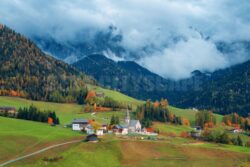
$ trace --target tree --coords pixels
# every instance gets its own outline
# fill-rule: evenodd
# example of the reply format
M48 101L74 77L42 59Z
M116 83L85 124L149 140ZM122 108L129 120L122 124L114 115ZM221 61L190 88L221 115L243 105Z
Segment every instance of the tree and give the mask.
M216 118L212 112L208 111L200 111L196 113L195 118L195 123L197 126L201 126L203 128L206 126L204 125L210 126L208 125L212 126L216 124Z
M86 97L88 92L87 89L81 89L78 94L76 100L77 98L77 103L80 104L84 104Z
M237 141L237 142L239 146L243 146L243 142L240 136L238 134Z

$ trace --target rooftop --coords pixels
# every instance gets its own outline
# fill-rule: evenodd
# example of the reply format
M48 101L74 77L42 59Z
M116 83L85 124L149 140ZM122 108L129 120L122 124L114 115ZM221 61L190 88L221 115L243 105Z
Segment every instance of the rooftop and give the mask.
M86 119L75 119L71 122L74 123L88 123L88 120Z

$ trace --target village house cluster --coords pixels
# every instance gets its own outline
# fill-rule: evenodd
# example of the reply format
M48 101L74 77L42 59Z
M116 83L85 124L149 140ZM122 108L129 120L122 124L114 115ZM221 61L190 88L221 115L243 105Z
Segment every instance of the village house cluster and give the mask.
M142 126L139 120L131 120L130 118L129 111L127 110L125 119L124 120L125 123L123 125L119 124L114 125L110 126L107 124L103 124L96 129L91 125L91 121L86 119L74 119L72 122L72 130L75 131L85 131L87 135L95 134L98 136L100 136L106 134L124 135L128 135L129 133L145 135L158 135L150 128L142 128Z

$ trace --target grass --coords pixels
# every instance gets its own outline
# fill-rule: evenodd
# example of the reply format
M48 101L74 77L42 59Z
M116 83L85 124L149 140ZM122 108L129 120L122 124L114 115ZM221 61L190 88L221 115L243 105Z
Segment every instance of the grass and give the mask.
M43 154L26 159L13 164L11 166L33 167L52 166L50 167L59 166L65 167L70 166L80 166L85 167L89 166L98 167L131 167L135 166L142 167L158 166L179 167L185 166L190 167L211 167L209 166L218 167L225 166L229 167L238 166L249 166L250 161L249 159L249 155L240 153L205 147L186 145L174 145L176 138L168 142L164 141L145 141L113 140L109 138L104 138L100 143L83 143L77 144L68 148L55 149ZM43 157L54 157L56 156L62 156L63 158L56 162L44 162Z
M50 110L55 111L58 116L60 120L61 124L69 124L75 118L95 119L100 122L107 123L109 122L109 118L113 115L118 116L119 118L123 120L125 116L125 112L115 112L117 111L109 112L97 113L93 116L89 113L84 113L83 110L83 106L76 104L56 103L38 101L34 101L20 98L0 96L0 106L7 106L16 107L17 109L21 107L28 107L32 104L37 107L41 110Z
M169 110L174 114L177 116L181 116L186 118L189 119L191 125L194 125L195 123L195 115L197 112L197 111L189 109L182 109L170 106L169 105ZM223 118L223 116L218 114L214 114L216 118L217 123L218 123L222 122Z
M105 94L105 96L111 97L112 98L120 102L130 104L134 107L136 107L138 105L143 103L143 101L141 101L126 95L121 93L120 92L108 89L105 89L97 86L89 85L88 86L89 90L95 90L97 92L101 92Z
M0 117L0 124L1 122L0 131L0 161L8 159L18 154L19 155L26 152L42 146L46 143L57 141L64 141L73 138L81 136L81 133L74 132L70 129L67 129L59 126L53 127L49 126L48 124L22 120Z
M187 126L175 125L162 123L158 122L154 122L153 124L153 128L156 129L157 129L161 132L159 133L174 133L175 135L179 135L183 132L187 132L192 130L193 129Z

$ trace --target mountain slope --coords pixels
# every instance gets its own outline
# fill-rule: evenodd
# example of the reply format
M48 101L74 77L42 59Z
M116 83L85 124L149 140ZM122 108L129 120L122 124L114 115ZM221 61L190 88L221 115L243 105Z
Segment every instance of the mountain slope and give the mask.
M222 70L219 70L211 74L211 76L207 77L207 82L203 82L199 91L191 91L187 92L182 96L181 96L175 101L175 105L184 107L193 106L200 108L211 109L215 111L223 114L227 114L232 112L236 112L244 116L248 116L250 109L250 61Z
M195 70L190 78L178 81L173 81L165 79L151 72L134 62L128 61L115 62L98 53L94 55L90 55L74 64L73 65L80 70L97 79L102 85L117 89L131 96L141 99L153 99L168 98L171 104L180 107L195 107L201 109L209 109L219 113L225 114L233 112L236 112L242 115L247 116L250 110L250 93L249 95L250 87L250 61L232 67L227 69L215 71L214 73L203 73Z
M18 96L22 96L30 98L36 100L42 100L61 101L57 98L61 98L63 96L68 98L67 101L74 101L76 97L72 97L72 92L77 91L86 87L85 83L94 83L94 81L89 77L79 72L74 68L64 63L44 54L36 45L26 38L10 29L5 26L0 26L0 75L0 85L1 95L8 95L10 91L15 91Z
M153 99L157 98L161 95L163 95L167 87L171 82L157 75L142 67L136 63L131 61L124 61L116 62L100 54L93 54L95 55L90 55L79 61L73 64L73 66L89 75L93 76L99 83L107 87L117 89L126 94L137 98L142 99L153 98Z

